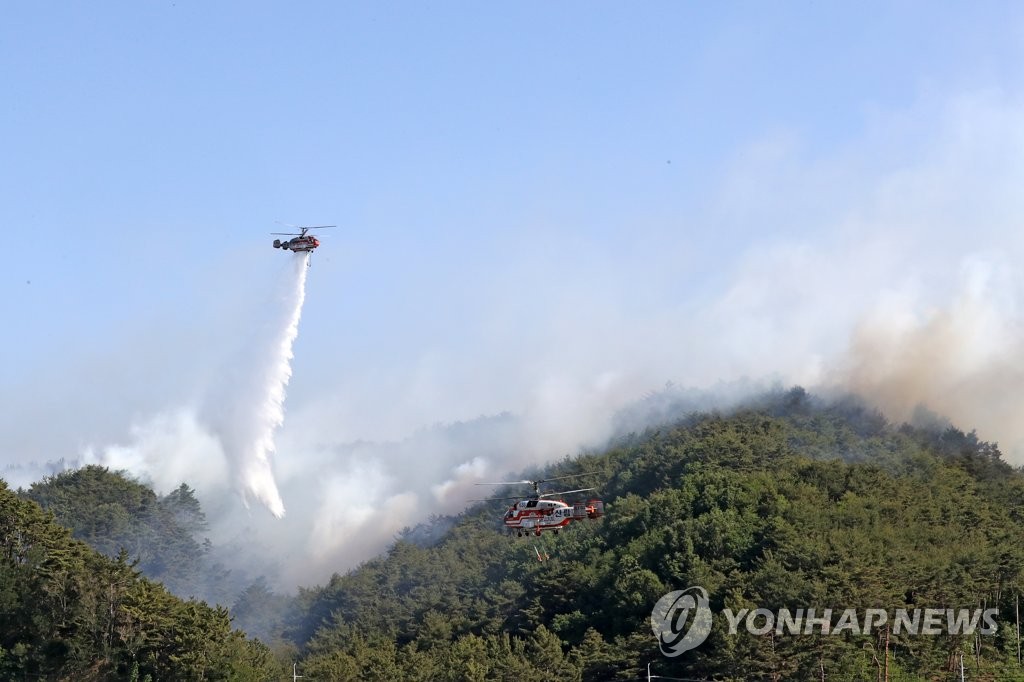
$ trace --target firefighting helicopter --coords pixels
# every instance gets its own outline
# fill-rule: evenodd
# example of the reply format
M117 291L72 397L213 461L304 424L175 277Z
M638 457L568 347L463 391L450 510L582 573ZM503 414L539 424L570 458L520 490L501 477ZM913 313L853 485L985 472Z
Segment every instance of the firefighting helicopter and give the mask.
M274 239L273 244L274 248L280 248L284 250L290 250L297 253L304 252L311 252L319 246L320 242L318 238L312 235L307 235L308 231L314 229L323 229L337 226L333 225L307 226L297 226L287 225L301 231L297 233L270 233L274 235L291 236L293 238L286 240Z
M483 483L475 485L532 485L533 494L530 498L512 497L487 498L479 501L499 501L516 500L503 515L503 522L510 535L514 531L517 537L528 536L531 532L536 536L540 536L543 530L551 530L556 534L564 527L575 521L601 518L604 514L603 500L591 499L585 502L579 501L571 505L562 500L544 499L552 497L595 490L595 488L587 488L562 491L541 493L539 489L540 485L547 482L585 476L591 474L575 474L544 479Z

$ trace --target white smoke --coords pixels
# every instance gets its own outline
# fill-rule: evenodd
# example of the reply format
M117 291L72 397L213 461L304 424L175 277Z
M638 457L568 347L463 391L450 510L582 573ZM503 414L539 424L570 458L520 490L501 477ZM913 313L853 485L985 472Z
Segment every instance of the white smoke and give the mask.
M1020 313L1018 275L1009 262L995 254L974 254L964 259L958 278L960 286L948 304L924 306L917 298L906 294L885 300L856 327L846 362L836 370L841 385L860 394L895 420L910 420L920 406L950 419L958 427L977 430L984 439L997 441L1005 455L1016 464L1024 461L1024 428L1019 417L1024 407L1024 372L1019 364L1024 350L1024 321Z
M924 101L914 110L877 115L850 146L808 159L797 144L762 144L743 150L707 213L685 216L695 226L679 234L634 227L658 248L604 251L599 246L537 249L532 238L522 238L488 262L471 286L445 287L418 280L429 319L404 319L401 329L368 330L369 339L399 338L392 355L358 348L321 358L316 373L306 371L277 444L282 454L270 468L302 301L305 272L289 270L280 312L264 333L239 337L238 378L222 368L210 373L224 387L193 419L223 444L223 467L249 497L289 514L283 521L249 515L232 499L220 499L229 477L207 488L211 464L220 467L206 434L186 417L149 422L155 409L137 415L133 443L110 450L110 460L142 477L196 484L216 535L288 560L282 585L308 584L368 559L392 542L397 529L459 510L482 491L472 485L600 444L615 410L672 380L688 388L766 379L815 389L837 385L862 392L895 419L905 419L920 402L1000 445L1014 464L1024 462L1024 432L1015 419L1024 407L1024 377L1016 361L1024 352L1022 198L1019 188L1024 178L1024 102L983 93L942 102ZM354 306L346 310L346 322L361 325L394 315L379 300L371 318ZM261 298L247 291L229 298L233 307ZM763 239L753 235L751 226L764 226ZM227 325L211 325L220 339Z
M145 422L131 425L129 445L113 444L101 449L91 446L85 448L80 459L80 464L99 464L114 470L126 470L146 477L147 481L159 491L166 493L186 481L199 490L215 490L222 486L228 475L228 467L221 444L216 436L208 432L197 418L194 408L181 408L157 414Z

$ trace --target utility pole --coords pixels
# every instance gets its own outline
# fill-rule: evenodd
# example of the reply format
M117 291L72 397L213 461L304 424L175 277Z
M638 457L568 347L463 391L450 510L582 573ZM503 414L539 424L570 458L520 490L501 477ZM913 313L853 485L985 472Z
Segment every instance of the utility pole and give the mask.
M886 626L885 643L884 674L884 682L889 682L889 644L890 630L888 625Z
M981 669L981 663L980 661L981 657L982 643L980 635L975 634L976 650L976 662L977 670L980 671ZM982 601L982 609L984 610L987 606L987 598Z

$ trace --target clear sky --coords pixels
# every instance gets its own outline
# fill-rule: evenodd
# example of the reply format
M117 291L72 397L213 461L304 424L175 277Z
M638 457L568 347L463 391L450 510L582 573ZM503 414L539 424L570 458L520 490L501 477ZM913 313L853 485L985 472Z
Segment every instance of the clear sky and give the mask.
M965 367L995 374L1019 340L1024 57L1024 5L1017 2L515 2L172 2L7 2L0 10L0 212L7 263L0 269L1 449L11 460L74 457L85 447L124 443L155 415L199 404L255 331L289 257L269 245L277 223L336 223L313 258L283 436L290 445L403 438L423 426L497 413L545 414L548 432L578 421L538 457L569 450L607 409L665 384L707 386L744 377L827 384L838 375L895 409L963 385ZM901 364L907 344L973 301L998 307L977 313L997 331L953 361L954 382L902 393L885 390L891 368L863 367L863 352Z

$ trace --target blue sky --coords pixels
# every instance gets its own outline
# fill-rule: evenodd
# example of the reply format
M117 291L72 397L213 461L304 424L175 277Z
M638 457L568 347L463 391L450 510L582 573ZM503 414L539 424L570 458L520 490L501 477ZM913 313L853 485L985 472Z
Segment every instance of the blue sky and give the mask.
M204 3L187 0L161 3L6 3L0 24L0 216L7 235L2 291L1 445L15 460L73 456L84 447L130 442L134 428L157 415L198 403L254 333L286 265L269 243L277 222L337 224L313 258L283 437L296 451L313 443L402 438L424 426L508 410L536 417L539 459L570 450L615 407L665 383L705 386L746 377L854 385L894 411L970 383L975 408L944 402L943 409L981 420L991 393L980 388L1018 342L1022 82L1024 6L1013 2L951 3L910 2ZM970 307L971 296L998 307L997 343L954 356L955 383L896 390L910 379L863 363L858 351L902 363L939 319ZM993 425L988 432L1024 442L1024 434Z
M630 271L662 241L685 249L668 286L620 291L631 306L673 305L705 287L751 243L772 238L783 226L713 224L708 205L747 148L772 135L792 135L805 159L826 158L861 139L873 111L903 111L942 93L1019 86L1024 12L1015 2L937 7L932 3L652 3L639 7L610 3L482 5L475 3L169 3L6 5L0 35L3 149L0 213L15 247L4 277L5 316L12 320L3 355L18 358L15 375L117 346L126 334L166 333L187 319L212 314L210 298L238 266L238 277L259 277L280 254L264 248L275 221L340 224L318 259L302 341L323 365L339 353L415 356L424 343L459 344L458 328L486 304L486 288L470 285L503 270L558 284L620 261Z

